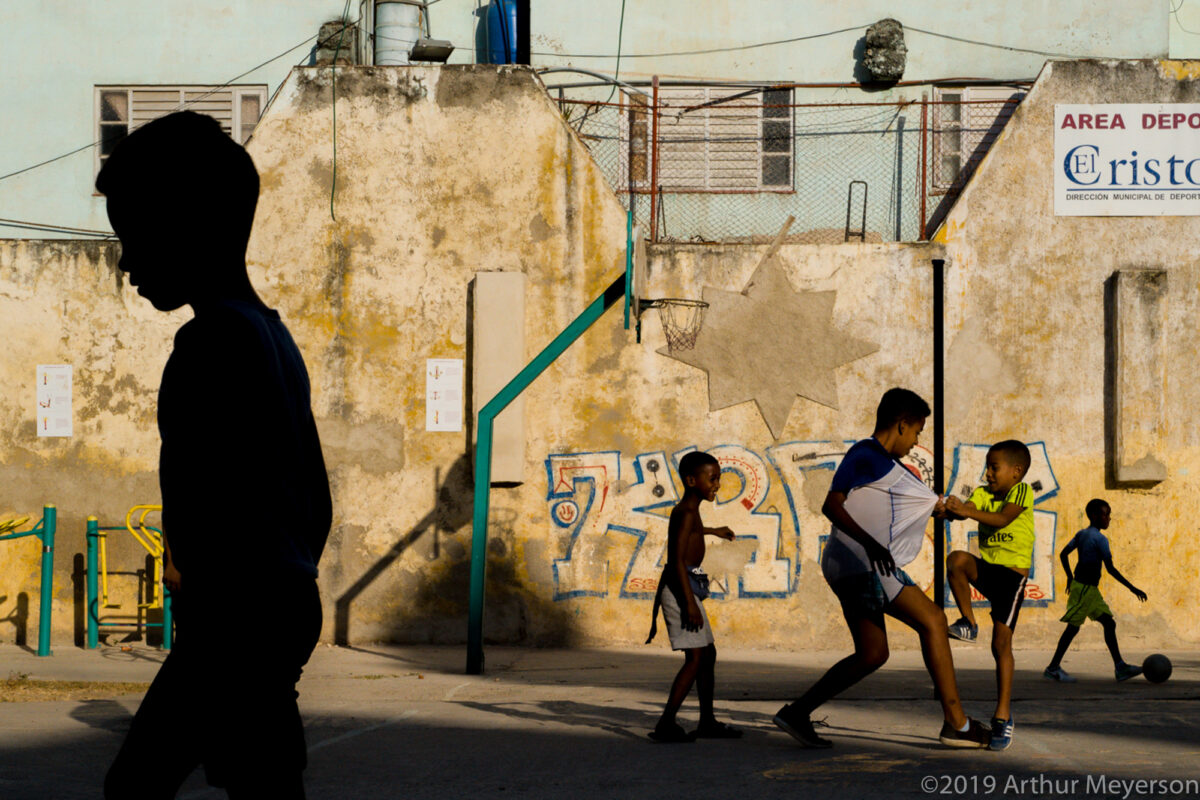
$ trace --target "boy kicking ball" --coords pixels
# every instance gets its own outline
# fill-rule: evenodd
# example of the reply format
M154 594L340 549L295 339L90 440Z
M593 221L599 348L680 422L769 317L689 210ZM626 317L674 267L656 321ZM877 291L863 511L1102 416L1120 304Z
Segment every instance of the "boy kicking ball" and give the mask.
M1110 610L1098 588L1102 564L1108 573L1132 592L1141 602L1145 602L1147 595L1128 581L1113 565L1108 539L1102 532L1110 526L1112 508L1104 500L1092 499L1084 509L1092 526L1079 531L1060 553L1061 562L1066 573L1069 596L1067 610L1061 619L1066 625L1052 660L1043 673L1046 678L1062 682L1075 682L1074 678L1061 668L1061 660L1086 619L1096 620L1102 625L1106 644L1113 659L1116 680L1125 681L1142 673L1142 668L1126 663L1121 656L1116 635L1116 625ZM1073 576L1068 557L1074 550L1078 550L1076 569Z

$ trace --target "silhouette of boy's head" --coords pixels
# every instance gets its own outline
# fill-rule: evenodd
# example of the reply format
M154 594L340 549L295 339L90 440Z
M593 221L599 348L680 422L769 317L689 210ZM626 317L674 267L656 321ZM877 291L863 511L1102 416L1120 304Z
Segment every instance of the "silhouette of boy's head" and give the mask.
M258 174L247 152L223 132L214 118L185 110L154 120L135 130L118 144L97 177L96 189L106 196L109 219L123 246L119 267L129 274L131 284L158 309L168 311L202 298L229 276L245 275L244 260L259 191Z
M693 451L684 455L679 464L679 473L687 492L696 492L703 498L713 502L720 487L720 465L716 458L706 452L698 451Z
M1092 525L1101 530L1107 529L1111 516L1111 507L1106 501L1097 498L1089 501L1085 508L1085 512Z
M1018 479L1023 478L1031 464L1031 455L1027 445L1017 440L1004 440L993 445L989 448L988 455L996 454L1005 462L1015 468Z
M679 473L685 484L688 477L695 477L703 466L715 466L719 467L719 463L716 458L705 452L701 451L693 451L684 455L679 464Z
M880 433L890 429L899 422L916 423L926 419L931 413L931 409L924 399L910 390L896 387L888 390L883 395L877 408L875 433Z

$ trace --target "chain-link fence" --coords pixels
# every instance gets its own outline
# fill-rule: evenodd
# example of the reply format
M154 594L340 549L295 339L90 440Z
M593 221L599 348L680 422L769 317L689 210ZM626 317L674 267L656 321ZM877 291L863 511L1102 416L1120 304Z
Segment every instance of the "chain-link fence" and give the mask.
M796 217L787 241L814 243L853 241L916 241L928 235L945 214L1024 94L1020 89L987 87L987 98L977 100L964 89L938 91L933 98L884 103L796 103L790 88L674 84L649 88L643 93L624 89L609 101L558 98L564 115L586 143L611 184L653 241L760 242L774 237L787 215Z

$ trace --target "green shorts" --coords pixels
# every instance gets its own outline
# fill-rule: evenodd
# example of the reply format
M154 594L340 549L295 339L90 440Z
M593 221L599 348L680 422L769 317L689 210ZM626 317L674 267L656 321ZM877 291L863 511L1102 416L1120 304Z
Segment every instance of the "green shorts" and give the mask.
M1066 612L1060 620L1073 626L1080 626L1088 619L1097 620L1103 615L1113 615L1097 586L1083 584L1074 580L1071 585Z

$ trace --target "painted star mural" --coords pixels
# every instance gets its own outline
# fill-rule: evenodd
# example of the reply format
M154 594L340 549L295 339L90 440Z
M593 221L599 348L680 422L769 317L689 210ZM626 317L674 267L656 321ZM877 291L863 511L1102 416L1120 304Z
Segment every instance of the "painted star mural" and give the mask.
M835 368L878 351L879 345L852 337L833 326L834 291L796 293L788 281L778 257L772 254L761 263L742 292L732 292L706 286L702 298L710 304L694 349L673 351L663 347L657 352L703 370L708 374L710 412L753 399L775 439L780 438L797 395L836 409L837 401Z

